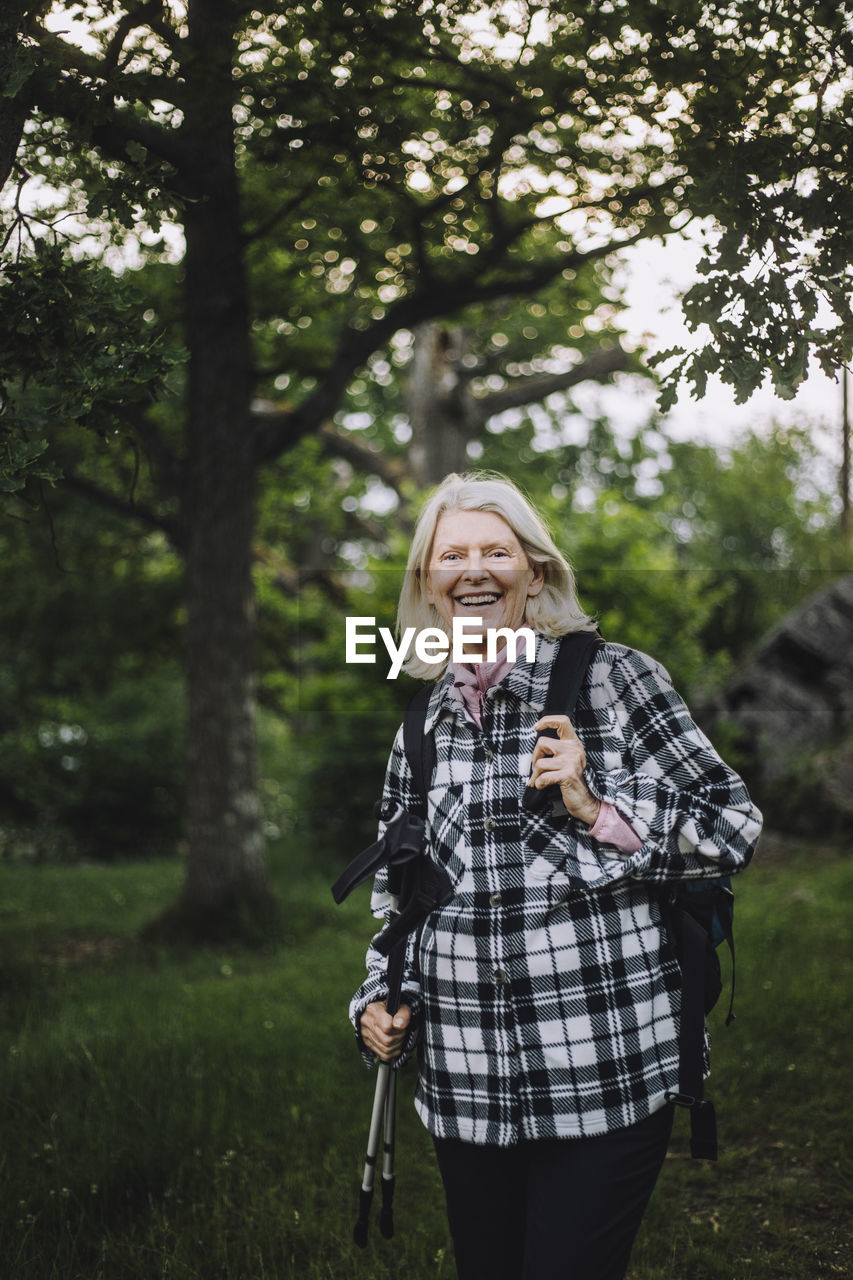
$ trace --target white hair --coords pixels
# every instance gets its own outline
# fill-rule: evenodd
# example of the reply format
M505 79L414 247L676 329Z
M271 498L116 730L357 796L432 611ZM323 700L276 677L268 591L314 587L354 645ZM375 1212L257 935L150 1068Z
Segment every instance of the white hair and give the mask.
M397 611L397 634L402 635L409 626L418 630L438 627L448 634L447 626L423 593L423 583L429 564L436 527L441 516L448 511L488 511L503 518L518 539L530 565L541 568L544 582L541 591L527 600L524 622L539 634L552 638L573 632L595 630L597 623L580 607L573 571L530 501L512 481L497 472L478 471L446 476L422 508L413 537ZM434 680L443 670L442 664L422 662L413 651L401 668L416 678Z

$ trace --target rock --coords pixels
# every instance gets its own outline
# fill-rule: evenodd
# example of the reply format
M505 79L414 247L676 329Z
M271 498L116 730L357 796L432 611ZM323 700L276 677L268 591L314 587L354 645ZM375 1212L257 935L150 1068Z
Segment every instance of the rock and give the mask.
M743 774L757 803L763 808L767 825L775 829L826 834L853 833L853 581L851 573L826 586L786 616L698 718L726 757Z

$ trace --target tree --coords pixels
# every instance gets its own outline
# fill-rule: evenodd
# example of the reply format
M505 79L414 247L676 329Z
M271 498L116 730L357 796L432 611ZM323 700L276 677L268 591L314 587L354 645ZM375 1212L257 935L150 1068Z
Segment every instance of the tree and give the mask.
M791 196L785 211L833 250L806 266L844 319L843 267L836 249L846 215L837 196L841 167L839 87L848 35L840 7L786 2L666 5L651 1L548 5L391 4L245 3L241 0L153 0L138 4L19 4L13 11L17 44L5 26L0 49L7 69L2 136L8 169L13 139L20 139L13 172L47 180L57 193L52 211L44 194L39 216L59 245L66 214L101 241L131 248L145 263L143 274L181 288L180 329L186 352L179 426L140 393L139 380L115 378L105 399L121 439L147 458L150 502L101 488L100 498L167 532L184 557L187 606L189 857L182 915L204 929L239 912L262 912L267 897L254 753L252 544L257 474L312 435L345 454L354 443L329 425L359 373L397 334L478 308L559 289L570 309L616 250L682 226L690 216L716 213L727 230L725 267L753 247L735 178L718 187L707 175L739 175L770 239L778 181ZM44 280L36 226L20 198L7 218L14 279ZM802 339L792 352L783 341L808 303L800 289L767 336L786 386L799 375ZM806 268L790 257L753 283L749 300L778 310L779 281ZM808 340L834 360L849 352L849 335L822 334L809 316ZM170 267L163 218L181 227L180 270ZM150 309L152 333L178 310L167 289ZM731 300L717 289L697 305L696 316L712 320ZM92 424L101 405L84 404L55 425ZM76 17L87 23L79 42L61 28ZM119 374L124 356L118 334L109 367ZM95 496L100 486L82 471L73 479ZM74 298L55 297L56 305L74 313ZM748 384L733 356L726 368Z

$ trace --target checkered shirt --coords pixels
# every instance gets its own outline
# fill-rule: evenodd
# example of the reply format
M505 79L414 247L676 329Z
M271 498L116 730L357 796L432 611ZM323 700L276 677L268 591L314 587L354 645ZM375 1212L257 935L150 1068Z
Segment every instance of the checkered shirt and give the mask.
M521 1139L590 1135L627 1127L657 1109L678 1086L679 969L660 917L667 881L732 874L749 864L762 821L741 780L724 763L692 720L661 665L642 653L609 642L598 648L572 719L587 754L586 780L594 796L615 806L644 843L632 856L593 839L586 824L569 816L560 802L535 814L522 809L520 798L531 771L535 723L543 711L556 642L539 636L534 664L520 658L503 681L486 692L481 731L467 716L449 674L434 687L425 726L435 732L436 766L427 800L431 856L443 864L456 887L452 902L430 915L418 939L410 939L403 993L413 1010L412 1027L396 1065L402 1065L419 1042L419 1072L415 1105L430 1133L482 1144L510 1145ZM389 760L384 797L409 807L416 799L400 730ZM385 959L370 945L366 980L353 999L350 1012L355 1028L366 1005L385 998ZM370 905L378 917L389 910L384 874L379 873Z

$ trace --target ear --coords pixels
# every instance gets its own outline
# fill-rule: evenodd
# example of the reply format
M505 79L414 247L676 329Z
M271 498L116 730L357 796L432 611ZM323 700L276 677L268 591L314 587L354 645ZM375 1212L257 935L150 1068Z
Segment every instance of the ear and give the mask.
M544 587L544 570L541 564L534 563L530 566L532 570L533 576L527 590L527 598L536 597Z
M430 605L434 605L435 601L435 593L431 586L429 571L428 569L422 574L420 569L416 570L423 596Z

